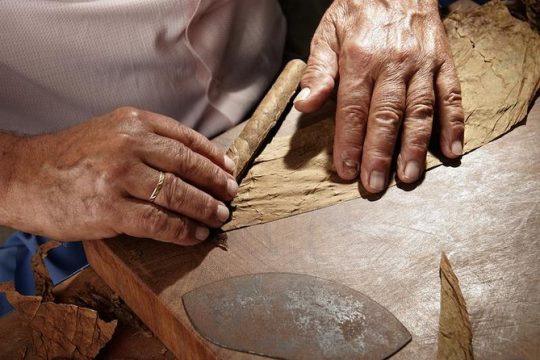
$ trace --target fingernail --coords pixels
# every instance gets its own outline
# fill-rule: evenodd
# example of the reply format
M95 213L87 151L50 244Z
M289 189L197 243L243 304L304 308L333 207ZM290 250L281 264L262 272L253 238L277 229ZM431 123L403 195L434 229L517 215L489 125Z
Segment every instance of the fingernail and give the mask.
M459 156L461 156L463 153L463 147L462 142L458 140L453 142L451 148L453 154Z
M305 100L309 97L310 93L310 89L306 87L301 90L296 97L293 102L296 103L297 101L301 101Z
M195 238L200 241L203 241L207 239L209 235L209 229L205 227L200 226L196 228L195 234Z
M414 180L418 179L420 175L420 167L417 161L410 161L408 162L407 162L404 170L404 174L407 179Z
M227 184L227 190L231 197L232 196L236 196L236 195L238 191L238 185L236 181L232 179L228 179Z
M344 176L351 180L357 177L359 172L359 162L354 160L353 160L348 159L343 161L343 170Z
M224 164L227 170L231 172L234 171L235 167L235 163L231 158L226 155L224 157Z
M229 211L225 205L219 203L217 211L217 216L220 221L223 222L227 221L230 215Z
M369 185L373 190L377 191L381 191L384 189L386 180L385 179L385 175L383 172L377 171L372 171L370 175L369 181Z

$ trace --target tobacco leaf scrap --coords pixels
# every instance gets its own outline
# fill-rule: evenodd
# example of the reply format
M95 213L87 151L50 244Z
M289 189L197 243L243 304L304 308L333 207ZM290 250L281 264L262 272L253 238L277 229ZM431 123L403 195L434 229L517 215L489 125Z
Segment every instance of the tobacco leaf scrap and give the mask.
M25 296L18 293L10 283L1 283L0 292L5 292L8 300L15 309L17 315L31 333L31 342L32 346L21 349L20 355L24 358L41 359L61 358L82 359L93 359L104 345L111 339L116 327L117 321L106 322L100 319L97 312L93 310L69 304L59 304L51 302L42 302L42 296Z
M36 289L36 294L42 296L42 301L53 301L54 297L52 293L53 284L46 266L44 262L44 259L47 255L49 251L61 245L61 243L54 240L50 240L39 247L36 253L33 255L31 263L32 263L33 275L34 280Z
M460 80L466 121L464 151L469 152L495 139L508 131L526 116L528 108L540 86L540 35L535 32L524 22L512 17L505 6L498 0L472 10L452 13L444 22ZM277 134L257 158L240 185L239 192L232 204L235 208L231 221L222 227L225 231L275 220L321 208L360 197L362 193L357 183L341 183L333 170L332 153L335 109L329 106L308 125L299 127L295 134ZM430 153L427 159L427 169L440 165L440 160ZM299 118L298 112L292 110L287 117Z
M100 317L106 321L116 319L124 325L132 327L150 336L151 332L142 322L120 298L95 272L91 267L87 267L54 287L52 290L55 302L60 303L76 305L76 306L89 308L97 311Z
M438 349L437 360L474 360L472 342L472 329L466 304L460 288L459 281L453 270L449 261L445 254L442 252L440 267L441 291L441 306L439 324Z

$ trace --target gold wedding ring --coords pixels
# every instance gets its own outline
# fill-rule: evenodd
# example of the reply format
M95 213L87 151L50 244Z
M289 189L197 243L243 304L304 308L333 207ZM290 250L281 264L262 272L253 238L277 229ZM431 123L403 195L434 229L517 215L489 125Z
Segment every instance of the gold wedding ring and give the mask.
M165 176L164 172L160 172L158 181L151 195L150 196L149 201L153 203L157 197L163 186L165 178Z

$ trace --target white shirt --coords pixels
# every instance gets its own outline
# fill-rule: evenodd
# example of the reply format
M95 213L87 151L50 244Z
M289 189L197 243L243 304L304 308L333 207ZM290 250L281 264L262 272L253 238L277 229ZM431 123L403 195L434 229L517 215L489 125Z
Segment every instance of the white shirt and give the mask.
M120 106L129 105L170 116L208 136L212 136L238 123L260 97L275 75L281 63L285 32L285 23L277 0L15 0L0 0L0 129L30 134L56 131L111 111Z

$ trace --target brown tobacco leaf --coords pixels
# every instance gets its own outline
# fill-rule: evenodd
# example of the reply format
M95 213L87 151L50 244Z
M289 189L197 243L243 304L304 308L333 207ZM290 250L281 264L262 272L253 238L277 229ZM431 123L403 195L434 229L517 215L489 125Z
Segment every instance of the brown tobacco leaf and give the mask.
M10 283L1 283L0 292L5 292L9 301L31 333L31 348L22 349L24 358L46 359L59 358L84 359L93 359L104 345L111 339L117 324L116 320L108 323L100 319L96 311L86 308L65 304L58 304L51 302L42 302L42 296L25 296L18 293Z
M13 311L1 317L0 318L0 358L5 359L28 359L32 358L31 354L32 342L31 332L27 327L23 325L23 320L21 315L17 311Z
M441 306L439 324L438 349L437 360L470 360L474 359L472 343L472 329L465 301L459 285L459 281L452 269L448 259L444 253L442 253L440 267L441 291Z
M452 13L444 22L461 83L465 116L465 152L469 152L495 139L508 131L526 116L529 105L540 86L540 35L533 31L526 23L511 16L506 8L498 0L465 12ZM293 109L286 118L282 128L257 158L240 185L238 194L232 204L235 208L231 221L223 226L224 231L271 221L314 210L357 198L362 195L357 183L341 183L333 170L332 155L335 108L329 103L325 110L310 116L302 116ZM442 162L430 152L427 159L427 168L433 168ZM298 126L294 135L286 131L288 122L295 122L298 118Z
M47 255L49 251L61 245L61 243L55 240L51 240L40 246L37 251L32 258L32 263L33 275L35 283L36 290L36 294L42 296L42 301L53 301L52 289L53 285L48 271L44 263L44 259Z
M55 286L52 290L55 302L67 304L71 304L96 310L101 318L105 320L109 320L116 319L124 325L132 327L146 334L151 335L150 331L119 297L95 272L91 267L87 267Z

